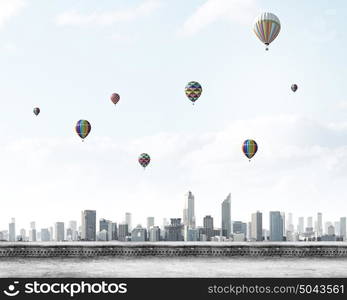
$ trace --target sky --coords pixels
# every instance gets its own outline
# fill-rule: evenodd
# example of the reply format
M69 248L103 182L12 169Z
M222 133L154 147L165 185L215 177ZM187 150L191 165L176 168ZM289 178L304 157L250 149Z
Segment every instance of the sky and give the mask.
M154 216L158 225L162 225L162 218L181 217L186 193L191 190L195 196L197 225L201 225L203 217L208 214L214 216L216 228L220 226L220 203L231 193L231 215L233 220L249 221L252 213L260 209L264 214L264 224L267 228L269 210L292 212L294 217L315 215L319 211L323 212L323 221L334 221L347 214L347 99L344 92L347 84L347 69L344 65L347 42L345 10L346 1L300 0L193 0L189 1L147 0L125 1L93 0L0 0L0 226L0 230L8 229L10 218L16 217L17 228L29 228L29 221L36 221L38 228L51 226L58 221L80 220L80 212L85 209L97 209L97 217L122 222L126 211L133 213L133 225L145 222L147 216ZM281 31L268 52L252 31L254 18L264 10L276 14L281 21ZM203 88L202 96L193 106L183 93L186 83L193 80L200 82ZM259 151L250 163L240 149L243 141L250 138L258 141ZM73 129L78 119L88 119L93 128L83 144ZM138 154L149 153L152 160L145 172L137 162ZM112 92L120 93L121 100L115 107L108 98ZM31 111L38 105L42 113L36 118ZM295 82L299 90L294 94L289 88Z

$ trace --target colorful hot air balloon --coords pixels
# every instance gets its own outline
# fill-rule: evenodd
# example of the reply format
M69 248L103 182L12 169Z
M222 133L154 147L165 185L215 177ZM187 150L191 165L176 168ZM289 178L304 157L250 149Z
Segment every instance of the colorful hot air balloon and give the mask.
M76 125L75 129L77 133L80 137L82 140L82 141L87 137L91 130L91 126L89 122L86 120L79 120Z
M278 17L272 13L266 12L264 12L257 17L254 22L253 30L254 32L261 41L267 46L277 37L280 31L281 27L280 21ZM266 50L268 50L268 47L266 47Z
M249 160L255 155L258 149L258 145L257 144L254 140L248 139L246 140L245 140L243 144L242 149L244 153Z
M202 87L201 86L198 82L192 81L188 83L185 88L185 92L188 99L194 103L201 95L202 91Z
M37 116L40 112L40 108L36 107L33 109L33 113Z
M297 84L292 84L291 89L293 92L296 92L298 88Z
M143 168L146 168L149 163L150 163L150 157L147 153L143 153L139 156L138 160L140 164Z
M114 104L116 105L120 99L120 98L119 94L115 93L113 93L110 97L110 98L113 103Z

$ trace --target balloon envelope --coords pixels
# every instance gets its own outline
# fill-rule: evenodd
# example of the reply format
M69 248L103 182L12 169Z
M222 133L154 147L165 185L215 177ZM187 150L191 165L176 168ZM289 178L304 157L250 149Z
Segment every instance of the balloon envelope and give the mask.
M186 95L190 101L194 102L193 103L200 97L202 92L202 88L200 84L199 83L195 81L191 81L186 85L185 90Z
M292 84L291 89L293 92L296 92L298 88L297 84Z
M113 104L117 104L120 99L120 98L119 94L115 93L113 93L110 97L110 98L113 103Z
M36 107L33 109L34 114L37 116L40 112L40 108Z
M147 153L143 153L139 156L138 160L141 166L145 168L150 162L150 157Z
M79 120L76 125L75 129L77 133L80 137L80 138L85 139L87 137L91 130L91 126L89 122L86 120Z
M246 140L245 140L243 144L242 149L247 158L250 159L255 155L258 149L258 145L257 144L254 140L248 139Z
M256 35L264 44L268 46L278 35L280 31L281 27L280 21L278 17L272 13L266 12L264 12L257 17L254 22L253 29L253 30Z

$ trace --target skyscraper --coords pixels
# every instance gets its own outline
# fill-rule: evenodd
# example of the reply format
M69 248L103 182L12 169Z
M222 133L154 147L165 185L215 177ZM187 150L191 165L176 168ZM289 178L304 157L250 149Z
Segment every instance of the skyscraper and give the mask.
M137 225L136 228L133 229L131 233L131 241L138 242L144 242L146 240L147 232L146 234L146 229L141 226L142 225Z
M49 231L47 228L43 228L42 230L41 228L41 241L44 242L50 241L51 239Z
M30 225L29 237L29 241L36 242L36 226L35 222L31 222Z
M192 194L190 190L186 196L185 204L183 212L183 224L189 228L195 228L195 199L193 194Z
M231 194L229 194L226 199L222 202L221 207L221 213L222 221L221 226L222 236L229 237L231 234Z
M16 219L12 218L10 223L9 224L9 241L11 242L15 242L16 240L16 235L15 224L15 220Z
M108 220L104 219L100 219L99 222L99 230L101 233L104 229L106 232L106 241L108 241L112 240L112 222Z
M270 241L283 241L283 219L280 211L271 211L270 214Z
M346 217L341 217L340 220L340 235L343 239L344 242L346 239Z
M251 240L256 241L262 241L263 239L262 234L263 230L262 225L262 213L258 211L257 212L252 214L251 229Z
M317 236L320 237L323 235L323 228L322 213L318 212L317 217Z
M64 222L56 222L55 225L55 241L64 241L64 235L65 231L64 226Z
M118 223L114 222L112 224L112 240L118 240L118 233L117 224Z
M304 233L304 217L299 217L298 220L298 227L297 229L298 233Z
M213 218L209 215L208 215L203 218L203 223L204 231L207 237L207 240L211 240L211 237L214 236Z
M118 229L118 237L119 241L126 241L126 238L129 234L128 224L124 223L120 223L118 227L119 231Z
M149 241L154 242L160 241L160 230L159 226L152 226L149 230Z
M96 211L94 210L84 210L86 211L82 211L81 230L81 238L82 240L91 241L95 241L96 239Z
M153 226L154 226L154 217L147 217L147 230L149 233L149 229Z
M131 213L127 212L125 214L125 223L128 224L128 229L130 233L132 230L132 217Z
M306 228L313 228L313 217L307 217L307 224Z
M184 226L181 222L181 218L171 218L171 224L166 226L165 227L165 240L170 241L182 241L184 240L183 231Z

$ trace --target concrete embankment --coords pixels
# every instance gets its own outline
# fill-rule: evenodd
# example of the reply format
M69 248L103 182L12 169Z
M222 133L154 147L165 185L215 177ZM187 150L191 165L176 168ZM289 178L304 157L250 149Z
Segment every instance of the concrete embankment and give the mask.
M154 243L148 242L141 243L135 242L18 242L12 243L4 242L0 242L0 257L86 257L109 256L162 256L166 257L189 256L204 256L209 257L228 256L269 257L273 256L292 257L347 257L347 242L298 242L294 243L288 242L219 242L158 242Z

